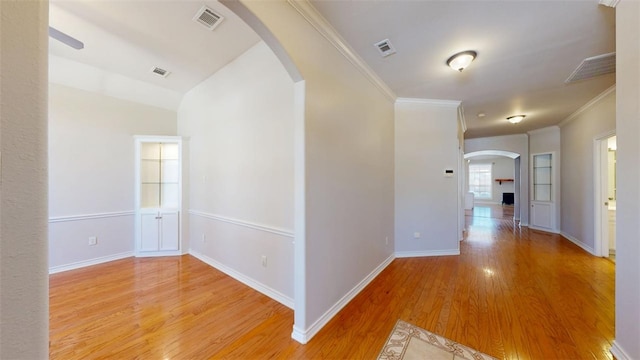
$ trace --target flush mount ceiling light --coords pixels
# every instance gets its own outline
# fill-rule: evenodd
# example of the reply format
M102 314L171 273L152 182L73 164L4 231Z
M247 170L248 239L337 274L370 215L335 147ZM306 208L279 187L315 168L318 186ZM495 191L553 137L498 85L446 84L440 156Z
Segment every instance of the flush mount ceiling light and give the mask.
M515 115L513 116L507 117L507 119L510 123L515 124L516 124L522 121L525 117L525 115Z
M477 55L477 51L468 50L470 51L465 51L457 53L450 57L447 61L447 65L456 70L461 72L475 59Z

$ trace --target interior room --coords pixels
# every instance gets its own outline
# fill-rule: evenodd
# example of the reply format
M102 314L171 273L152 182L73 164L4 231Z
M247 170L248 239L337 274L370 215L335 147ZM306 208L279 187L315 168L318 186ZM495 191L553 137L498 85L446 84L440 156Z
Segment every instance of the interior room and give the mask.
M640 292L638 208L639 63L640 4L629 0L502 2L400 2L293 0L113 1L43 0L26 2L1 2L1 144L0 358L334 358L424 358L428 351L452 353L444 344L455 343L460 352L484 358L640 358Z

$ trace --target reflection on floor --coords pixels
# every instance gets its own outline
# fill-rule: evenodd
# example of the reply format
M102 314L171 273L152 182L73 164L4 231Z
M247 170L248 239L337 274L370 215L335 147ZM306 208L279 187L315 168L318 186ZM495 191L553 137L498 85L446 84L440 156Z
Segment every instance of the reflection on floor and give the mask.
M473 209L469 210L465 210L465 216L472 219L475 218L488 218L509 220L513 219L514 215L514 205L494 205L490 204L484 205L480 205L476 204Z

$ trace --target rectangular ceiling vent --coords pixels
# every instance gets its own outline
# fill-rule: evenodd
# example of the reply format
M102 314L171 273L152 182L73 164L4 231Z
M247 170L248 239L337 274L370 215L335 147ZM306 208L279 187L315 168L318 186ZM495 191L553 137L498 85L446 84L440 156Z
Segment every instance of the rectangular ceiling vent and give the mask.
M153 73L163 77L164 78L166 78L170 73L169 71L158 67L152 67L150 71Z
M193 21L197 22L204 26L209 30L215 29L224 19L224 17L217 13L213 10L205 5L197 12L193 19Z
M396 51L392 44L390 43L389 39L386 39L381 41L374 44L375 48L376 47L383 57L386 57L395 53L396 53Z
M565 83L572 83L577 81L589 79L594 77L611 73L615 73L616 69L616 59L615 52L613 52L584 59L580 64L565 81Z

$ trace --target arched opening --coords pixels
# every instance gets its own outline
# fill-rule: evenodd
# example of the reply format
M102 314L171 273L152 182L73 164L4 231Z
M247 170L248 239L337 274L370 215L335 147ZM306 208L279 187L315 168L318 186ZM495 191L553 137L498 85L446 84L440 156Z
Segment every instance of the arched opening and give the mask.
M467 153L464 155L466 176L465 178L467 182L466 187L469 191L474 190L469 184L471 174L469 169L472 163L479 164L478 167L482 167L482 171L488 172L489 182L485 179L483 184L485 189L479 200L491 204L513 205L513 220L520 221L520 217L522 212L522 206L528 206L521 203L522 179L522 171L520 161L520 154L515 152L503 150L480 150ZM477 190L473 197L473 202L476 203Z

